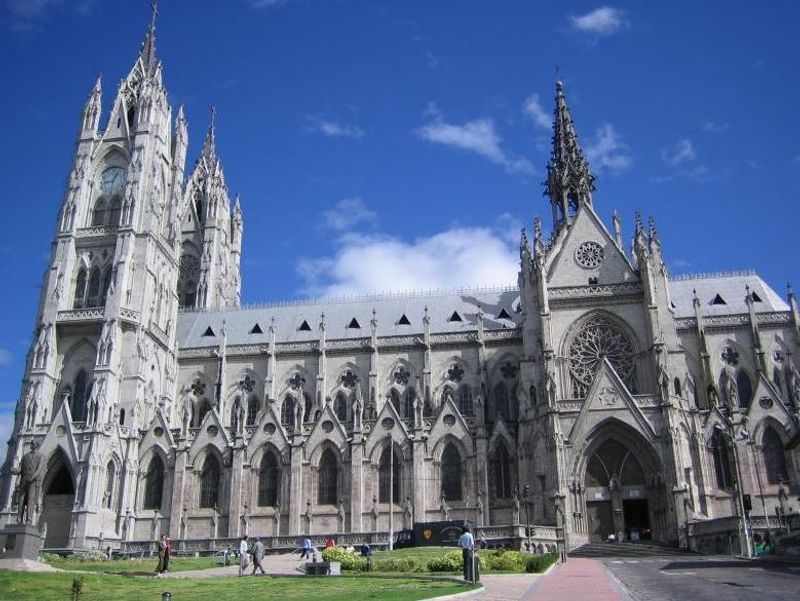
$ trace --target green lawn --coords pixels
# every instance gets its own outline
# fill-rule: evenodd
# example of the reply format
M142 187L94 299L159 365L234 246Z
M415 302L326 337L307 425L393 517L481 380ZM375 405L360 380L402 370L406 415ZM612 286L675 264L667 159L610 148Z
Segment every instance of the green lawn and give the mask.
M113 573L137 573L148 574L154 572L158 561L157 557L149 558L117 560L110 561L106 560L91 560L81 561L72 559L47 557L46 562L54 567L65 570L72 570ZM211 557L171 558L169 566L171 572L198 570L209 568L221 567L222 565L217 558Z
M286 577L280 578L264 577L192 579L163 579L92 574L82 574L83 583L80 601L160 601L162 591L172 592L172 601L243 601L268 600L272 601L320 599L327 601L351 601L377 599L381 601L410 601L471 590L473 586L453 581L433 581L420 579L350 576L321 578L313 577ZM70 592L76 574L60 573L27 573L0 571L0 601L71 601Z

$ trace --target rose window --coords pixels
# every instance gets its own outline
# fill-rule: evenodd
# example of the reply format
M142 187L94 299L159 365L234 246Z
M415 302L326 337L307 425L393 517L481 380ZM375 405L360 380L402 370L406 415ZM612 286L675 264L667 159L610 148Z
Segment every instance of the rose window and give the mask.
M573 386L573 395L578 398L585 397L592 382L604 359L608 359L612 366L631 392L636 392L635 352L633 344L626 334L608 318L603 316L595 316L584 324L571 342L569 350L569 363Z
M604 248L599 244L592 241L588 241L579 245L575 252L575 260L581 267L588 268L594 268L600 265L604 259Z

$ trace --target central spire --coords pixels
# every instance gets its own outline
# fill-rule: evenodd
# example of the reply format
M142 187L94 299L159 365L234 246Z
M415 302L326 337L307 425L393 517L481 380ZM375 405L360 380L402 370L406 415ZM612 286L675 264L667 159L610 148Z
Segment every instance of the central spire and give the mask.
M148 71L154 71L157 61L155 55L155 41L156 21L159 13L157 0L152 0L151 5L152 12L151 21L140 53L143 64Z
M545 195L549 196L553 211L554 228L558 229L568 224L582 204L591 205L595 178L590 171L577 137L565 96L562 81L557 81L556 91L553 132L553 146L550 160L548 164L548 178L544 185L546 189Z

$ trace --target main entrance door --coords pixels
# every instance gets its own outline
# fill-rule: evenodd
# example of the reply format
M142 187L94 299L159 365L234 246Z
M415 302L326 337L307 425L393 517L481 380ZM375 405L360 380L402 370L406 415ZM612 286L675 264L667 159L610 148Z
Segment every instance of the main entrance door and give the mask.
M69 542L69 536L75 493L74 485L71 474L63 458L59 457L56 461L52 463L44 482L45 486L43 501L42 524L47 523L47 532L43 547L59 549L66 548Z
M639 540L651 537L650 507L647 497L648 490L643 469L638 460L626 446L614 439L607 439L591 456L587 465L584 482L587 499L595 499L586 503L586 508L590 541L605 541L609 534L614 534L617 539L628 540Z

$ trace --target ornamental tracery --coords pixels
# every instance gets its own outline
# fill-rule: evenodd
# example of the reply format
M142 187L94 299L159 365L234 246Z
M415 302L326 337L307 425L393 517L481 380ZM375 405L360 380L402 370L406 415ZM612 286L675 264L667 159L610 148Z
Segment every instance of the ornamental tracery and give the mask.
M604 359L608 359L614 369L631 392L635 393L637 388L634 345L626 333L608 317L603 315L595 315L585 321L570 343L569 350L569 365L572 382L573 397L584 398Z
M600 265L604 259L604 248L599 244L592 241L588 241L579 245L575 252L575 260L581 267L588 268L594 268Z

